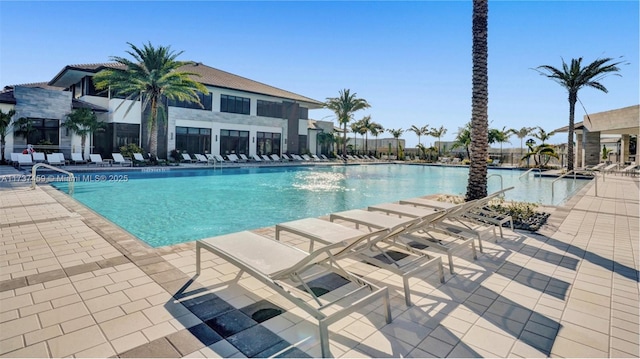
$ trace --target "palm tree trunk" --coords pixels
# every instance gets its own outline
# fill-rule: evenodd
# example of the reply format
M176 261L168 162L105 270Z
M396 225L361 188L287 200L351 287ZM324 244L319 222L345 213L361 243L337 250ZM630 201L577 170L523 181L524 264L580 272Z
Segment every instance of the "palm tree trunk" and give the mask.
M570 107L569 112L568 142L567 145L567 170L571 172L574 168L574 148L573 144L574 130L574 126L575 106L577 99L577 92L569 92L569 97L568 99Z
M86 139L86 135L82 135L81 138L81 150L83 157L85 154L85 149Z
M343 140L343 144L342 155L345 159L346 158L347 140L347 124L345 121L344 125Z
M470 164L468 185L466 196L466 201L487 197L487 170L488 138L488 48L487 40L488 26L488 0L473 0L473 9L472 32L473 36L472 47L473 70L472 81L472 125L471 138L472 156Z
M151 112L150 127L149 150L151 154L157 157L158 139L158 132L157 121L158 107L157 98L153 97L151 101Z

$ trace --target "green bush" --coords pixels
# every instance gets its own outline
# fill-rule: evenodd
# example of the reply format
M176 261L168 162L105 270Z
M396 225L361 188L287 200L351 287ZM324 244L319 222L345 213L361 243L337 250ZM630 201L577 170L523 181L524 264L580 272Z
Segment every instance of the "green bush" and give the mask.
M121 153L123 157L133 158L133 154L136 153L144 153L144 150L134 143L129 143L129 144L122 146L119 148Z

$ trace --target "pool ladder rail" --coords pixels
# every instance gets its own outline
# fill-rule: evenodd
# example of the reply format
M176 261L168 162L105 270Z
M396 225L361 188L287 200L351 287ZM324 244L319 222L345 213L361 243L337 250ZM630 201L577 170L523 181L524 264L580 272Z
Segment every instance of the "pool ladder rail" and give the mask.
M37 169L42 167L50 169L65 174L69 177L69 185L68 189L69 195L73 195L74 191L74 187L75 179L73 173L67 171L51 165L43 163L39 163L34 165L33 164L31 178L32 183L31 185L31 189L35 189L36 185L36 175Z
M573 178L574 182L576 180L576 176L579 172L575 170L571 170L563 174L554 180L552 182L551 187L551 191L552 199L554 196L554 187L555 183L561 179L562 179L567 176L573 174ZM594 186L595 184L595 195L597 198L598 194L598 185L597 187L598 182L597 173L596 174L594 170L589 172L593 172L593 176L595 181ZM582 173L585 170L581 170ZM604 179L604 173L603 175L603 181Z

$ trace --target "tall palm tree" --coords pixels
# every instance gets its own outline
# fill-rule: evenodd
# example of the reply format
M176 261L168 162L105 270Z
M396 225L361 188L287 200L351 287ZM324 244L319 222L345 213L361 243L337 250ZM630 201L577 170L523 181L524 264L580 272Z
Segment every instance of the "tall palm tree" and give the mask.
M472 31L472 102L471 125L471 154L468 183L466 197L466 201L487 197L487 174L488 138L488 45L487 41L488 33L488 0L473 0Z
M366 115L368 116L365 116L359 121L361 125L361 134L364 134L365 138L364 144L365 144L364 148L365 154L368 154L368 134L370 131L372 127L375 122L371 121L371 115Z
M352 122L350 126L351 131L354 133L354 151L357 152L357 134L365 135L364 134L364 129L361 120L353 122Z
M343 155L346 155L347 135L347 126L352 119L354 113L360 110L371 107L365 99L357 98L355 93L351 94L349 89L344 89L339 91L339 97L327 98L324 106L335 114L339 123L343 126Z
M387 133L388 131L396 140L396 156L398 160L399 158L399 140L400 136L404 133L404 131L401 127L400 129L387 129Z
M413 132L417 135L418 139L418 144L421 144L421 136L424 135L428 135L430 131L429 129L429 125L427 123L427 125L420 127L413 125L407 130Z
M7 134L9 130L13 124L13 116L15 115L16 111L13 109L8 110L5 114L0 108L0 151L1 155L0 159L0 163L5 163L5 139Z
M157 157L158 139L158 125L159 113L165 113L161 103L164 98L171 100L184 101L200 104L198 93L208 94L207 88L202 84L192 79L192 76L200 76L194 73L179 71L182 66L191 64L191 62L178 61L175 59L184 52L173 52L168 45L155 47L149 42L140 48L128 42L131 50L126 51L133 59L133 61L122 57L114 56L110 59L123 66L123 68L111 68L103 70L94 76L93 81L97 90L111 89L111 94L125 96L125 100L141 101L142 112L149 107L150 115L147 124L149 130L148 147L151 154ZM127 111L131 110L132 104Z
M521 142L520 150L520 155L521 159L524 155L523 148L523 139L531 133L535 128L533 127L522 127L522 128L518 130L514 129L510 129L509 132L516 135L520 140Z
M619 71L618 65L623 62L611 62L614 58L609 58L597 59L586 66L582 67L582 57L576 59L572 59L570 66L562 58L562 70L556 68L552 66L546 65L539 66L536 70L543 75L558 83L568 91L569 111L568 141L567 146L567 168L570 172L574 167L574 153L573 146L575 106L578 99L578 91L584 87L591 87L606 93L609 91L599 82L609 75Z
M377 157L378 142L378 138L379 134L383 133L385 130L381 124L374 122L372 122L370 128L369 126L369 131L372 135L376 137L376 143L374 155Z
M438 157L440 157L441 151L440 149L441 145L441 138L445 133L446 135L447 129L443 126L438 127L440 128L435 128L435 127L430 130L429 135L438 138Z
M81 136L81 153L85 155L85 145L87 136L98 131L104 130L105 126L104 122L99 122L96 115L92 110L85 108L74 109L74 110L66 116L66 120L62 125L77 135Z

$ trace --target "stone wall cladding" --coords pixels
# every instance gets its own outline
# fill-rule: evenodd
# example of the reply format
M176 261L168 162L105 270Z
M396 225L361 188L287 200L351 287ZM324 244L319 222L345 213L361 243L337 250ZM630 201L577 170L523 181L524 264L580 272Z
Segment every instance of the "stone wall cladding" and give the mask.
M170 123L174 121L175 125L180 125L177 121L184 120L200 121L208 123L218 123L237 124L259 126L277 127L282 128L283 126L283 119L243 115L217 112L204 110L175 107L169 107L169 113Z
M33 118L39 118L63 120L67 114L71 112L72 101L71 92L66 91L44 90L46 89L16 86L14 90L14 96L16 99L16 118L26 117Z

